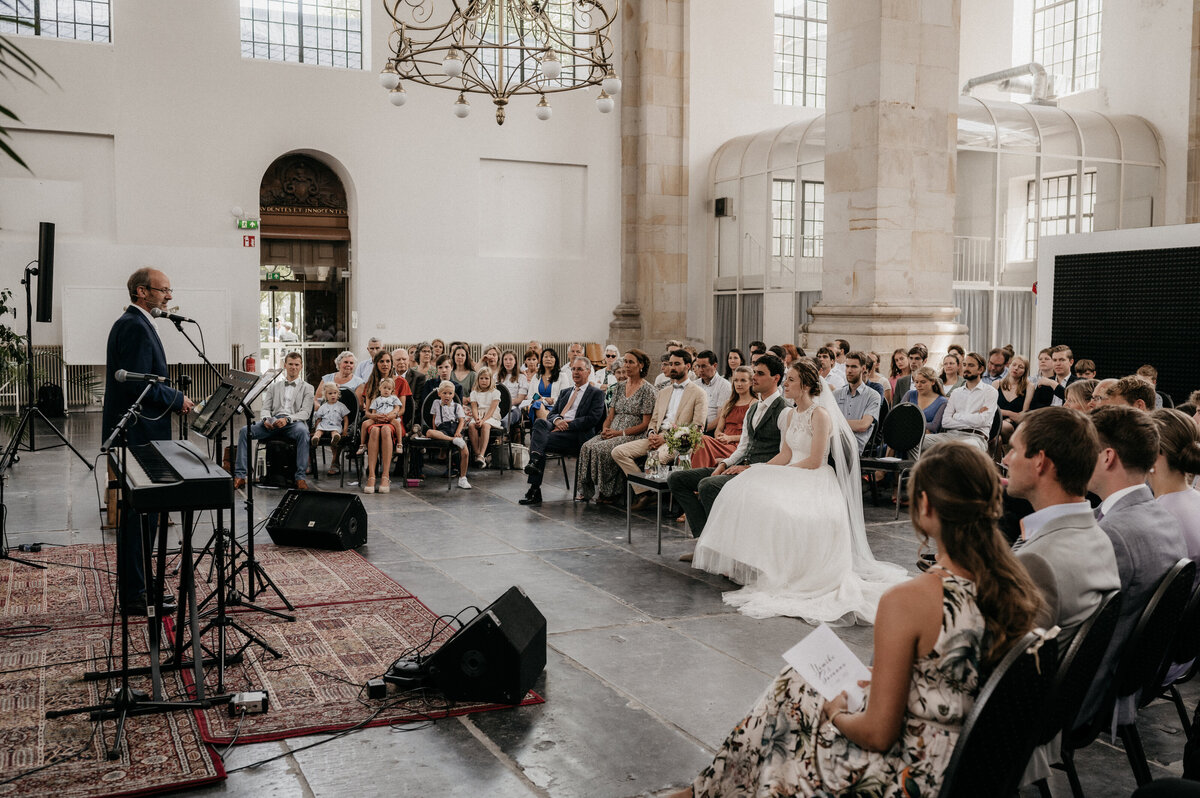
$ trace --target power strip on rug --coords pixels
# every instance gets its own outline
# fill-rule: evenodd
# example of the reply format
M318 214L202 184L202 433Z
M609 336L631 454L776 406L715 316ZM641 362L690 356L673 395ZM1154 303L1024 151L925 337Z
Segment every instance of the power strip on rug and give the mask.
M240 714L262 714L268 711L269 704L267 691L249 691L236 693L231 697L227 706L230 717L235 717Z

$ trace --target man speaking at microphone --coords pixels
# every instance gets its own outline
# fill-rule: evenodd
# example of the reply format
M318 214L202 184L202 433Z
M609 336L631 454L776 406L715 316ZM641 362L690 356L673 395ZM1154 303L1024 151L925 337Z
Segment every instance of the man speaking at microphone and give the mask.
M106 386L103 405L102 438L106 440L123 416L146 388L146 381L117 381L117 371L122 370L139 374L167 377L167 363L162 341L151 319L154 309L165 310L172 293L169 280L163 272L145 266L134 272L126 282L131 303L111 328L107 343L106 360ZM161 383L152 383L142 403L140 416L125 429L128 446L139 446L154 440L169 440L171 435L171 412L186 414L192 410L194 402L180 391ZM145 614L146 602L140 518L127 513L120 522L118 565L122 611L128 614ZM156 528L155 518L151 517L151 529Z

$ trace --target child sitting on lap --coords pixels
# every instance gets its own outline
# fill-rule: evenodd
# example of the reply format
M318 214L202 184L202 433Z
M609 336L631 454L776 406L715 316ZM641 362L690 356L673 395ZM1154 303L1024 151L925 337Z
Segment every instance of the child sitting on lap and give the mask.
M314 447L324 440L329 440L331 451L331 465L327 472L328 476L339 474L338 455L341 442L347 431L349 410L340 400L340 391L334 383L324 382L319 393L324 402L314 413L315 429L310 441Z
M390 481L388 473L395 436L395 429L392 423L399 414L402 406L402 399L394 395L395 382L391 377L380 380L378 384L379 394L371 403L362 427L360 453L367 452L367 478L363 484L364 493L374 492L375 484L375 465L377 457L382 453L384 466L378 493L388 493L390 489Z
M462 405L456 400L454 383L443 379L438 388L439 401L434 404L431 416L432 425L426 435L432 439L449 441L460 450L460 477L458 481L459 487L465 489L472 488L467 479L469 451L466 441L462 438L462 431L467 418Z

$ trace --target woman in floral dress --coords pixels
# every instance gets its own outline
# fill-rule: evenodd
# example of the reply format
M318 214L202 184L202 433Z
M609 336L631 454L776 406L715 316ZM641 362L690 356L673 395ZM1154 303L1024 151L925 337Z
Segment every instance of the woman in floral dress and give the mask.
M577 494L586 501L598 490L600 503L613 503L622 490L624 474L612 458L612 450L618 445L644 436L654 409L655 395L653 387L645 379L650 367L649 356L637 349L631 349L624 355L625 380L616 384L613 402L599 434L584 443L579 455L579 473Z
M936 795L964 721L989 670L1004 655L1011 644L1031 628L1040 602L1039 592L995 528L1001 509L1001 490L994 465L981 453L965 444L949 444L925 453L913 474L909 489L913 523L923 543L936 543L939 563L927 572L889 590L880 601L875 628L874 665L865 709L851 713L844 693L828 703L790 667L784 669L742 722L735 727L710 765L681 796L808 796L847 795L896 798Z

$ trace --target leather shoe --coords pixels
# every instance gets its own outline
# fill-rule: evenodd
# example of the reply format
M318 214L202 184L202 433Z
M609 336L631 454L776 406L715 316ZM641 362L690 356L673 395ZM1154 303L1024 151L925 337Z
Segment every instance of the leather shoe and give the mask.
M688 563L692 562L694 557L693 553L686 553L679 556L679 561L684 562L688 562Z
M246 483L246 478L235 478L233 484L234 490L239 490L245 487Z
M543 473L544 469L545 457L532 456L527 464L524 468L524 473L527 475L539 475Z
M527 492L527 494L517 502L521 505L530 506L542 505L542 495L539 489L534 489Z
M297 479L295 485L296 489L304 491L310 490L307 483L304 479Z

